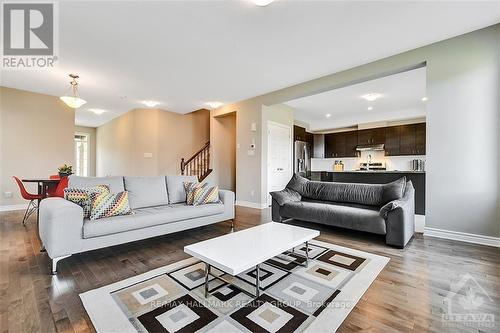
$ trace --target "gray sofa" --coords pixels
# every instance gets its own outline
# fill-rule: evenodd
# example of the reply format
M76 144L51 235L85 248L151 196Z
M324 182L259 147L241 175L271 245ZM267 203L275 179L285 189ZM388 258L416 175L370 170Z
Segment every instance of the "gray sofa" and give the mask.
M411 181L406 181L405 177L388 184L363 184L310 181L295 174L284 190L271 192L272 199L272 220L278 222L289 219L294 219L324 224L373 233L385 235L387 244L403 248L413 236L415 228L414 189Z
M196 176L123 177L81 177L69 176L69 187L76 188L87 188L102 184L109 186L111 192L115 193L127 190L129 194L129 202L134 214L93 220L84 219L82 206L61 198L48 198L41 201L40 206L39 232L42 243L52 261L52 274L56 272L58 261L74 254L148 238L219 222L234 219L234 203L235 197L233 192L219 189L220 204L209 204L197 206L186 205L186 198L183 182L188 181L197 181Z

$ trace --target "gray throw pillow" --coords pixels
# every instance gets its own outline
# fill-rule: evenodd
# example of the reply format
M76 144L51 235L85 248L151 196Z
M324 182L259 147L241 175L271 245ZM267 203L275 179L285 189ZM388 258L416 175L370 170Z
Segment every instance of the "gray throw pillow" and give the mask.
M309 180L297 174L294 174L292 178L285 187L293 190L301 195L302 195L306 192L306 188L309 181Z

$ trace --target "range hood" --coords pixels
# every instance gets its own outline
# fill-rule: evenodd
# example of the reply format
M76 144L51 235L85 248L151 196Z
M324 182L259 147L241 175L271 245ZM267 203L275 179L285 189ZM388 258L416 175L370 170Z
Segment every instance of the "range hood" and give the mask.
M384 149L384 144L361 144L363 145L358 145L356 148L357 151L383 151Z

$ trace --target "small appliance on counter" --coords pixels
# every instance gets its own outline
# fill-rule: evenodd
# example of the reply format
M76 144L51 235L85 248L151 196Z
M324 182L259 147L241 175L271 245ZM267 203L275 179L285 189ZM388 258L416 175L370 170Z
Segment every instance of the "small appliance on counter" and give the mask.
M425 171L425 160L421 159L416 159L412 160L412 171Z
M333 167L333 171L336 172L340 172L344 171L344 165L342 161L337 161L337 159L334 163Z
M384 171L386 170L386 166L385 163L376 162L372 163L373 162L369 162L365 163L360 163L360 171Z

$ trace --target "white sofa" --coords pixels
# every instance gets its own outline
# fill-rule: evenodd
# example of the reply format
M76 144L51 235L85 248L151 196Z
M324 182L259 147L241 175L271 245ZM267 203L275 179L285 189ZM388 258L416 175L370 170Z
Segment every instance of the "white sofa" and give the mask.
M221 204L211 204L196 206L186 205L186 198L183 182L188 181L196 181L196 176L123 177L82 177L70 176L69 181L69 187L78 188L86 188L101 184L108 185L112 193L120 192L125 190L129 191L129 201L134 213L130 215L119 216L94 220L84 219L82 207L76 204L61 198L48 198L41 201L40 207L39 232L43 245L52 261L52 274L56 273L58 261L74 254L185 230L223 221L230 220L233 227L235 197L233 191L219 190Z

